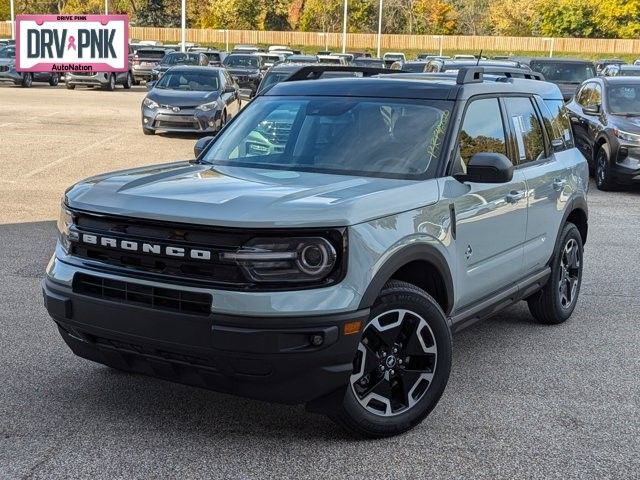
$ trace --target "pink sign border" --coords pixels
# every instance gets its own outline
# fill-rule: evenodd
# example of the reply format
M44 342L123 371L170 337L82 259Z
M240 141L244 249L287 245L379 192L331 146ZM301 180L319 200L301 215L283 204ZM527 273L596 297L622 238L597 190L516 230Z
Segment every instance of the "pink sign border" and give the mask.
M129 46L129 19L128 15L117 14L111 15L86 15L80 14L58 15L16 15L16 71L21 72L52 72L53 63L39 63L30 68L21 69L20 62L20 36L21 20L35 21L39 26L46 22L74 22L73 17L80 16L85 18L77 21L97 21L106 26L110 21L124 21L125 28L124 49L125 66L120 69L116 69L105 63L83 63L80 65L91 66L94 72L127 72L129 68L128 62ZM64 66L81 64L77 62L73 63L56 62L55 65ZM61 17L70 17L63 20L59 19ZM57 71L64 74L65 70Z

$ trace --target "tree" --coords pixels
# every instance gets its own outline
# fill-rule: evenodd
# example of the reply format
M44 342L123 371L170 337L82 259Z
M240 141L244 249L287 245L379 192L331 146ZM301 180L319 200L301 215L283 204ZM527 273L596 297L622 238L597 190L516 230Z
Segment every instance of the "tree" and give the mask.
M149 0L147 4L138 11L135 20L135 24L139 26L173 27L179 27L181 24L181 14L177 14L168 12L165 4L165 0Z
M489 8L489 21L492 27L492 32L497 35L512 36L531 36L535 27L536 20L541 6L542 0L503 0L500 2L493 1Z
M640 35L640 0L627 0L623 1L613 0L602 0L599 4L599 20L602 30L611 32L611 37L622 38L638 38Z
M489 6L492 0L452 0L452 4L458 13L458 31L466 35L486 35L492 32L489 21Z
M599 13L598 0L545 0L541 7L538 30L541 35L553 37L608 37L612 36L612 32L604 30L599 22Z
M222 29L254 30L258 29L261 23L262 6L262 2L251 0L210 0L208 7L201 20L202 26L207 28Z
M456 32L458 21L458 15L453 6L449 3L439 0L416 0L413 5L413 9L415 20L414 34L428 34L443 35L452 34Z

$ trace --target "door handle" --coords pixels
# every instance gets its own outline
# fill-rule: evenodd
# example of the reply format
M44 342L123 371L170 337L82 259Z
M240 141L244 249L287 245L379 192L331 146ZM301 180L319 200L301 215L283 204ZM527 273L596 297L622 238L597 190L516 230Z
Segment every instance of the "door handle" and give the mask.
M507 203L508 203L514 204L525 197L525 192L524 190L518 191L513 190L508 194L506 195L506 199Z
M554 190L559 191L560 191L565 187L567 183L566 179L555 179L553 182L553 186Z

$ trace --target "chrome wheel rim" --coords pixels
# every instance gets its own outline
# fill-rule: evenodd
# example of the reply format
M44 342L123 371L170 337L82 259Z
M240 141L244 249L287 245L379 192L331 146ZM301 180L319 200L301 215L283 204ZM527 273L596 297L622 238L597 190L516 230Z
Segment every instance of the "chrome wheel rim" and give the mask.
M558 286L559 300L563 309L568 309L572 307L576 300L580 277L580 270L581 264L580 253L577 241L572 238L567 241L563 249L560 262L560 278Z
M436 369L437 357L437 344L432 330L423 317L416 313L405 309L392 309L377 316L365 327L354 361L354 369L350 379L351 388L356 400L367 411L377 416L388 417L403 413L414 407L424 396L431 386Z

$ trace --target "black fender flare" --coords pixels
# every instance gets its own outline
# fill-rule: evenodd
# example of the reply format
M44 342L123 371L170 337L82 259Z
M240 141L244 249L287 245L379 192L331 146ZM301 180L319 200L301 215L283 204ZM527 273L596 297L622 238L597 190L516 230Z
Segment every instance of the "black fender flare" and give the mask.
M586 244L588 229L588 205L586 199L582 196L574 196L568 203L568 205L565 211L556 236L555 245L552 255L547 264L550 265L554 258L559 247L560 237L562 231L568 220L568 218L574 211L578 210L582 211L587 219L587 230L585 231L585 235L583 239L583 245Z
M375 274L367 287L359 305L358 309L369 308L372 306L385 284L390 280L394 273L404 266L414 261L424 261L430 263L437 271L443 279L446 292L447 304L445 309L445 313L449 313L452 309L454 301L454 285L449 265L442 253L436 247L426 244L415 244L403 248L390 257Z

